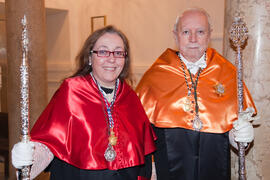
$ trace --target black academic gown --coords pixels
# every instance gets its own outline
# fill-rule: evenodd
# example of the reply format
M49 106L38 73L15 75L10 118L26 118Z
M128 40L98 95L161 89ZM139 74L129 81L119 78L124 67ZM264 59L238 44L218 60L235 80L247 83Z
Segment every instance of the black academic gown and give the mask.
M228 132L219 134L215 133L211 133L199 132L182 128L158 128L154 127L154 129L158 138L156 142L157 150L154 154L157 175L159 180L230 180L230 147L228 135Z
M46 170L47 171L51 172L50 176L50 180L137 180L138 176L142 176L150 178L152 169L151 168L151 155L147 155L146 157L145 164L143 165L127 168L126 168L119 170L110 170L106 169L102 170L88 170L80 169L65 162L55 157Z

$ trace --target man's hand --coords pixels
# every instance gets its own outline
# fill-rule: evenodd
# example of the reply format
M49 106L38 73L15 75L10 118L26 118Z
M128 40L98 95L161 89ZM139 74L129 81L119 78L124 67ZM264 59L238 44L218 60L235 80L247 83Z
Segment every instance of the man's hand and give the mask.
M240 142L244 143L245 146L248 146L246 145L254 140L254 130L251 121L255 120L255 118L251 116L254 114L254 109L252 108L248 108L244 111L239 113L238 120L234 121L233 124L233 128L230 132L230 142L236 149L237 147L236 142Z

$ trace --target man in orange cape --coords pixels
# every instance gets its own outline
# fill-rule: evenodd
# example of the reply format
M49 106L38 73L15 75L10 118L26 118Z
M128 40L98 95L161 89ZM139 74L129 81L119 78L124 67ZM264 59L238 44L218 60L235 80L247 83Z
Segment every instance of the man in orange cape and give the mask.
M249 122L256 113L256 109L246 86L244 86L244 109L247 109L242 115L238 115L236 68L227 60L211 48L207 48L210 40L211 26L209 23L209 16L203 9L189 9L182 14L177 20L174 31L176 42L179 47L179 51L168 49L161 55L144 75L136 89L141 101L158 137L157 144L157 150L154 156L158 180L218 180L230 180L230 143L235 146L236 142L240 142L249 143L253 141L254 135L252 124Z

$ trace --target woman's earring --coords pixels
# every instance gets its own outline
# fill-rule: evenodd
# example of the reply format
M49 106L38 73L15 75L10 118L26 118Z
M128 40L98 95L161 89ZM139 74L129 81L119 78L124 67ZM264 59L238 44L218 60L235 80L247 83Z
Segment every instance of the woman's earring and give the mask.
M92 65L91 58L90 56L89 58L89 66L91 66Z

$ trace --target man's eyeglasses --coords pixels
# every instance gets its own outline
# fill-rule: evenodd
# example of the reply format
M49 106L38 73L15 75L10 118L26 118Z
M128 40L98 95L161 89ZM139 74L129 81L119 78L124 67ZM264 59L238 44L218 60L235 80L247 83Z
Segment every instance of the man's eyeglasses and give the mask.
M118 58L122 58L126 57L127 53L128 52L122 51L115 51L101 50L95 51L97 50L93 50L89 52L92 53L96 53L98 57L109 57L112 52L113 56L113 57Z

